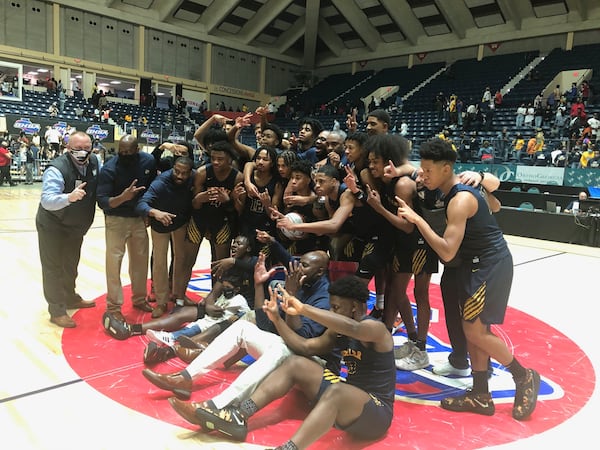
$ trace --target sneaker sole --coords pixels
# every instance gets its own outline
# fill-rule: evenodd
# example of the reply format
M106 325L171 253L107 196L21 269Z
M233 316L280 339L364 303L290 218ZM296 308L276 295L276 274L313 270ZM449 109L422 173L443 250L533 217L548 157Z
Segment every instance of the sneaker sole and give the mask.
M479 410L471 409L466 409L454 408L448 405L444 405L443 403L440 403L441 408L448 411L464 413L466 412L473 413L481 415L489 416L493 416L495 413L495 407L493 408L483 409Z
M196 410L196 414L200 427L206 432L217 431L237 441L245 441L247 434L247 430L241 431L237 430L232 432L226 429L231 426L231 424L208 412L201 408Z
M162 340L158 337L152 332L154 330L147 330L146 335L150 341L151 341L159 345L163 345L168 346L173 348L174 344L170 344Z
M471 369L455 369L455 370L451 372L445 371L438 371L434 368L433 367L432 371L435 375L447 377L449 376L466 377L470 376L471 371L469 370Z

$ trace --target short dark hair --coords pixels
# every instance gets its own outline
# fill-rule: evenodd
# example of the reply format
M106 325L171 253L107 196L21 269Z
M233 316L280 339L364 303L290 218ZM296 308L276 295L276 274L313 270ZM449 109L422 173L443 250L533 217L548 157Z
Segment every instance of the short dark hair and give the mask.
M229 155L232 159L236 160L237 159L237 155L231 144L227 141L223 141L219 140L221 141L214 142L211 148L210 147L210 152L216 151L220 151L224 152Z
M338 279L330 284L328 290L329 295L333 295L357 301L363 303L367 303L370 293L366 283L355 275L349 275Z
M346 137L345 141L347 141L351 140L356 142L362 147L364 146L368 138L369 137L367 133L361 132L355 132L350 134Z
M388 128L392 127L391 126L391 120L390 116L387 111L386 111L382 109L375 109L367 114L367 117L374 117L378 120L387 124Z
M331 165L326 164L322 166L318 169L316 173L321 173L331 178L333 178L339 181L340 177L338 169Z
M279 141L278 147L281 147L281 144L283 140L283 133L281 129L276 125L272 123L268 123L268 124L261 128L261 132L264 132L265 130L269 130L273 131L276 135Z
M455 164L457 157L457 152L453 150L451 144L445 140L436 138L425 142L420 147L419 152L422 159L434 161L447 161Z
M312 172L312 166L311 162L307 160L299 159L299 160L292 162L291 167L290 165L291 172L300 172L311 178Z
M242 277L237 272L229 271L225 271L221 277L220 280L222 282L227 281L233 285L234 287L241 288L243 281Z
M192 159L186 156L180 156L174 159L173 165L178 164L182 164L191 168L193 168L194 164Z
M381 158L386 162L390 160L397 165L403 163L407 160L410 153L410 145L407 139L399 135L389 134L376 134L369 137L365 145L369 153L373 153L376 157Z

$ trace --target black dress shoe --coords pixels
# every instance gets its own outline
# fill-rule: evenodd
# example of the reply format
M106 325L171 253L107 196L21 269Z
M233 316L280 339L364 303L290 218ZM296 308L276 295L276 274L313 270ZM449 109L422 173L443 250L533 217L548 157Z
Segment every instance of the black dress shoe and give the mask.
M133 306L134 308L144 312L152 312L153 310L152 306L145 300L142 302L133 304Z
M160 346L154 342L149 342L144 351L143 360L146 365L153 365L162 362L166 361L175 357L175 353L172 347L164 346Z
M75 322L71 317L66 314L63 315L59 316L54 316L50 318L50 322L55 324L63 328L73 328L77 327Z

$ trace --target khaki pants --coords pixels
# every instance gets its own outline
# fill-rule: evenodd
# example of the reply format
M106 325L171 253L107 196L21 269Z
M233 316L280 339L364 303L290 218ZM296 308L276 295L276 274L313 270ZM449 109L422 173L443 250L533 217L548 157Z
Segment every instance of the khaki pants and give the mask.
M173 271L172 292L177 295L182 295L185 293L189 276L189 272L186 268L186 244L185 240L187 223L176 230L169 233L159 233L153 230L151 231L152 239L152 252L153 256L152 275L154 289L156 300L158 305L166 305L169 300L169 284L168 263L169 245L172 240L174 258L173 265Z
M145 301L147 293L148 265L149 253L149 236L143 218L139 217L124 217L105 215L105 233L106 247L105 266L107 285L107 311L120 311L123 301L123 292L120 274L124 255L127 249L129 264L129 275L131 283L132 293L131 299L133 304L138 304Z

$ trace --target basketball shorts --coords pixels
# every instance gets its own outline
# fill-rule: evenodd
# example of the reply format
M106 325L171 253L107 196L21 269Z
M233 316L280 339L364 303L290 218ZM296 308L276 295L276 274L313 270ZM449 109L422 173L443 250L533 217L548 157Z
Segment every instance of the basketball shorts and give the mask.
M513 258L509 252L507 255L496 260L490 261L480 261L476 259L469 263L465 263L456 269L457 281L457 291L463 320L472 322L479 317L483 324L499 324L503 323L509 298L513 275Z

